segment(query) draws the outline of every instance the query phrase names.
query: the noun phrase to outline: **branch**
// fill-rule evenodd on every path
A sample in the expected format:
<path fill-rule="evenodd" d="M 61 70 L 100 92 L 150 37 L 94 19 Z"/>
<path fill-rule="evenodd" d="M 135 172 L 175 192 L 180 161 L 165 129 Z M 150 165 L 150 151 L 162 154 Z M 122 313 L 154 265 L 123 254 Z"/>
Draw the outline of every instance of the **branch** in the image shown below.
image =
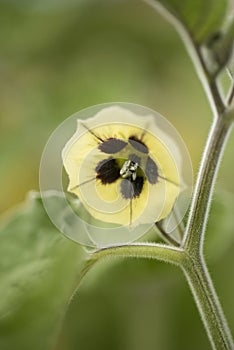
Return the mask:
<path fill-rule="evenodd" d="M 224 117 L 222 118 L 214 119 L 203 155 L 196 183 L 188 220 L 185 235 L 183 246 L 186 251 L 194 254 L 198 251 L 201 252 L 203 247 L 204 235 L 210 208 L 210 204 L 214 189 L 214 185 L 216 180 L 217 174 L 225 145 L 230 131 L 231 120 Z"/>
<path fill-rule="evenodd" d="M 228 327 L 220 304 L 218 299 L 205 263 L 202 259 L 196 260 L 191 259 L 187 254 L 187 259 L 183 267 L 183 270 L 187 280 L 192 292 L 201 316 L 213 349 L 218 350 L 233 350 L 233 342 L 231 334 Z"/>
<path fill-rule="evenodd" d="M 180 30 L 180 33 L 184 42 L 188 52 L 196 70 L 203 87 L 206 94 L 212 110 L 214 117 L 218 117 L 224 113 L 226 107 L 222 96 L 218 87 L 215 74 L 211 74 L 206 62 L 203 57 L 200 45 L 194 42 L 192 35 L 186 31 L 186 30 L 183 26 Z"/>
<path fill-rule="evenodd" d="M 175 265 L 180 265 L 183 259 L 183 255 L 184 251 L 182 249 L 162 244 L 146 243 L 136 243 L 132 244 L 117 246 L 113 246 L 101 249 L 94 252 L 91 257 L 87 262 L 86 269 L 91 267 L 95 262 L 102 258 L 112 257 L 116 256 L 117 257 L 124 257 L 145 258 L 154 259 L 174 264 Z"/>
<path fill-rule="evenodd" d="M 215 74 L 211 74 L 208 65 L 210 63 L 204 60 L 200 45 L 195 43 L 190 33 L 183 29 L 181 33 L 187 48 L 207 96 L 213 113 L 214 118 L 206 144 L 199 169 L 191 205 L 183 243 L 182 245 L 186 251 L 196 255 L 202 253 L 204 238 L 204 234 L 210 209 L 210 204 L 214 189 L 214 185 L 216 180 L 217 174 L 222 156 L 231 127 L 232 122 L 231 119 L 226 116 L 227 112 L 226 106 L 219 90 L 216 79 L 217 78 Z"/>
<path fill-rule="evenodd" d="M 217 115 L 222 115 L 224 112 L 226 107 L 224 103 L 223 99 L 217 85 L 216 76 L 217 75 L 211 75 L 203 57 L 200 46 L 194 43 L 193 44 L 194 50 L 197 56 L 200 67 L 200 69 L 198 65 L 197 68 L 198 74 L 203 84 L 204 89 L 210 102 L 213 112 L 214 115 L 219 114 Z M 192 43 L 192 38 L 191 41 Z"/>

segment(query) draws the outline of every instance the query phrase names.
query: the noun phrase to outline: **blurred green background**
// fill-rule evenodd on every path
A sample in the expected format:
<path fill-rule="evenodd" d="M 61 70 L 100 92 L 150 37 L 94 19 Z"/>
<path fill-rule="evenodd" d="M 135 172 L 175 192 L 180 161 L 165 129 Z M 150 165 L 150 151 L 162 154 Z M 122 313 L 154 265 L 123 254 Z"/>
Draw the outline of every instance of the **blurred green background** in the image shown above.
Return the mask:
<path fill-rule="evenodd" d="M 0 212 L 4 212 L 24 199 L 29 190 L 38 188 L 38 172 L 41 154 L 49 136 L 64 119 L 81 109 L 96 104 L 114 101 L 124 101 L 145 105 L 164 115 L 179 131 L 188 147 L 196 174 L 202 150 L 211 122 L 211 113 L 205 96 L 190 60 L 178 35 L 173 27 L 142 1 L 100 0 L 20 0 L 0 0 L 0 187 Z M 175 268 L 154 262 L 123 260 L 109 264 L 101 263 L 89 274 L 82 285 L 79 295 L 73 301 L 58 340 L 54 346 L 53 350 L 93 349 L 134 350 L 151 349 L 166 350 L 209 349 L 209 345 L 192 298 L 181 273 Z M 210 268 L 232 330 L 234 330 L 234 308 L 231 301 L 234 290 L 234 278 L 226 280 L 226 271 L 233 267 L 233 242 L 229 235 L 228 241 L 221 253 L 210 255 Z M 232 134 L 225 153 L 217 185 L 217 192 L 221 189 L 234 194 L 233 167 L 233 156 L 234 138 Z M 14 317 L 0 331 L 0 341 L 7 333 L 12 338 L 11 343 L 4 342 L 0 350 L 21 349 L 17 342 L 20 331 L 15 330 Z M 215 225 L 211 225 L 207 245 L 211 241 Z M 226 220 L 223 225 L 230 234 L 231 229 Z M 22 344 L 22 349 L 27 350 L 27 346 Z M 234 205 L 230 199 L 229 206 Z M 217 240 L 222 243 L 222 237 Z"/>

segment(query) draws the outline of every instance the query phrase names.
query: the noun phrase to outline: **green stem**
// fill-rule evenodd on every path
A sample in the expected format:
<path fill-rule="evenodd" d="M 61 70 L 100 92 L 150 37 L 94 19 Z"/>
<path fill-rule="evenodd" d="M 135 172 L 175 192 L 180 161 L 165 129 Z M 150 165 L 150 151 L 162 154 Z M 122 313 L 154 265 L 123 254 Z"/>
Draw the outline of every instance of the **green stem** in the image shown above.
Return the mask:
<path fill-rule="evenodd" d="M 225 145 L 231 128 L 232 121 L 229 118 L 221 117 L 214 120 L 207 142 L 198 174 L 189 216 L 183 246 L 186 251 L 196 256 L 202 252 L 204 239 L 204 233 L 210 208 L 210 204 L 214 188 L 214 185 Z"/>
<path fill-rule="evenodd" d="M 229 95 L 227 99 L 227 105 L 230 105 L 228 106 L 232 105 L 232 104 L 234 97 L 234 84 L 232 84 L 229 94 Z"/>
<path fill-rule="evenodd" d="M 194 260 L 187 255 L 186 263 L 182 267 L 185 275 L 189 284 L 195 300 L 203 322 L 213 349 L 218 350 L 233 350 L 234 348 L 232 337 L 228 327 L 219 302 L 208 271 L 204 260 Z"/>
<path fill-rule="evenodd" d="M 192 50 L 191 56 L 199 78 L 200 78 L 202 84 L 205 92 L 210 103 L 210 106 L 215 117 L 223 114 L 226 107 L 223 100 L 216 82 L 216 76 L 212 76 L 209 71 L 203 57 L 200 46 L 194 42 L 192 36 L 188 41 L 187 46 Z M 190 52 L 189 48 L 188 49 Z"/>
<path fill-rule="evenodd" d="M 213 349 L 218 350 L 234 350 L 233 341 L 224 316 L 217 296 L 205 263 L 202 258 L 192 258 L 187 252 L 182 249 L 159 244 L 150 244 L 140 243 L 122 246 L 108 247 L 94 252 L 88 261 L 84 273 L 85 273 L 98 261 L 103 258 L 116 257 L 126 257 L 149 258 L 171 263 L 180 267 L 183 271 L 185 275 L 192 292 Z"/>
<path fill-rule="evenodd" d="M 154 259 L 174 264 L 175 265 L 180 265 L 183 259 L 183 255 L 184 251 L 179 248 L 161 244 L 141 243 L 134 243 L 136 244 L 131 244 L 119 246 L 114 246 L 98 250 L 93 253 L 87 263 L 86 269 L 93 265 L 97 261 L 102 258 L 108 258 L 106 257 L 116 256 L 141 258 L 145 258 Z"/>

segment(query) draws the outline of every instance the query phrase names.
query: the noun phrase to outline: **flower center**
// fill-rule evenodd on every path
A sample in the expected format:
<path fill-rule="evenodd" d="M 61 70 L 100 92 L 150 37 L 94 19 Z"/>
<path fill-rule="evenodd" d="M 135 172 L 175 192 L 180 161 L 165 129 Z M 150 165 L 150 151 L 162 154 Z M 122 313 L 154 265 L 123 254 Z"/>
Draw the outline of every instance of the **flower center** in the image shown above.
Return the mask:
<path fill-rule="evenodd" d="M 121 169 L 120 170 L 120 174 L 123 179 L 129 179 L 133 181 L 135 181 L 137 177 L 138 162 L 135 162 L 131 160 L 126 160 L 128 161 L 125 161 Z"/>

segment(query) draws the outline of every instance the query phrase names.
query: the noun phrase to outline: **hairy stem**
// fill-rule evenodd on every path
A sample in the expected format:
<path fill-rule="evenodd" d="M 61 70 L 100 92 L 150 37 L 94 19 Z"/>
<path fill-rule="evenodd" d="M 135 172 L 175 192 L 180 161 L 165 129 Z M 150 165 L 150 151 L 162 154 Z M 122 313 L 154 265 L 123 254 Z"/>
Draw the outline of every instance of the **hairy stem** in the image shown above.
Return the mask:
<path fill-rule="evenodd" d="M 183 259 L 183 253 L 184 253 L 182 249 L 161 244 L 141 243 L 137 243 L 135 244 L 131 244 L 119 246 L 114 246 L 98 250 L 91 255 L 91 259 L 88 262 L 86 268 L 90 269 L 90 265 L 92 265 L 101 258 L 105 258 L 113 256 L 117 256 L 141 258 L 145 258 L 154 259 L 170 263 L 177 265 L 180 265 Z"/>
<path fill-rule="evenodd" d="M 182 249 L 158 244 L 150 244 L 141 243 L 122 246 L 110 247 L 99 250 L 93 253 L 91 257 L 87 262 L 84 272 L 84 274 L 98 261 L 103 258 L 115 257 L 126 257 L 149 258 L 171 263 L 180 267 L 183 271 L 193 294 L 195 300 L 213 349 L 218 350 L 233 350 L 233 341 L 224 316 L 217 296 L 203 258 L 191 257 L 187 252 Z"/>
<path fill-rule="evenodd" d="M 188 45 L 192 47 L 192 54 L 193 62 L 197 70 L 197 73 L 202 83 L 205 92 L 210 103 L 210 106 L 212 110 L 215 117 L 223 114 L 226 108 L 223 100 L 220 93 L 215 76 L 210 75 L 209 70 L 205 61 L 202 54 L 200 46 L 195 43 L 194 43 L 192 38 L 190 38 Z"/>
<path fill-rule="evenodd" d="M 208 271 L 206 267 L 205 261 L 201 259 L 197 260 L 193 260 L 188 254 L 186 262 L 182 267 L 192 292 L 205 327 L 210 341 L 213 349 L 218 350 L 234 350 L 232 337 L 228 327 L 219 302 Z"/>
<path fill-rule="evenodd" d="M 227 100 L 227 104 L 230 105 L 232 104 L 234 97 L 234 85 L 231 86 L 233 87 L 231 87 L 229 95 Z"/>
<path fill-rule="evenodd" d="M 232 121 L 229 118 L 221 117 L 214 120 L 206 145 L 198 174 L 189 216 L 183 246 L 185 250 L 193 255 L 201 254 L 204 240 L 204 233 L 210 208 L 210 204 L 214 188 L 216 178 L 224 148 L 231 128 Z"/>

